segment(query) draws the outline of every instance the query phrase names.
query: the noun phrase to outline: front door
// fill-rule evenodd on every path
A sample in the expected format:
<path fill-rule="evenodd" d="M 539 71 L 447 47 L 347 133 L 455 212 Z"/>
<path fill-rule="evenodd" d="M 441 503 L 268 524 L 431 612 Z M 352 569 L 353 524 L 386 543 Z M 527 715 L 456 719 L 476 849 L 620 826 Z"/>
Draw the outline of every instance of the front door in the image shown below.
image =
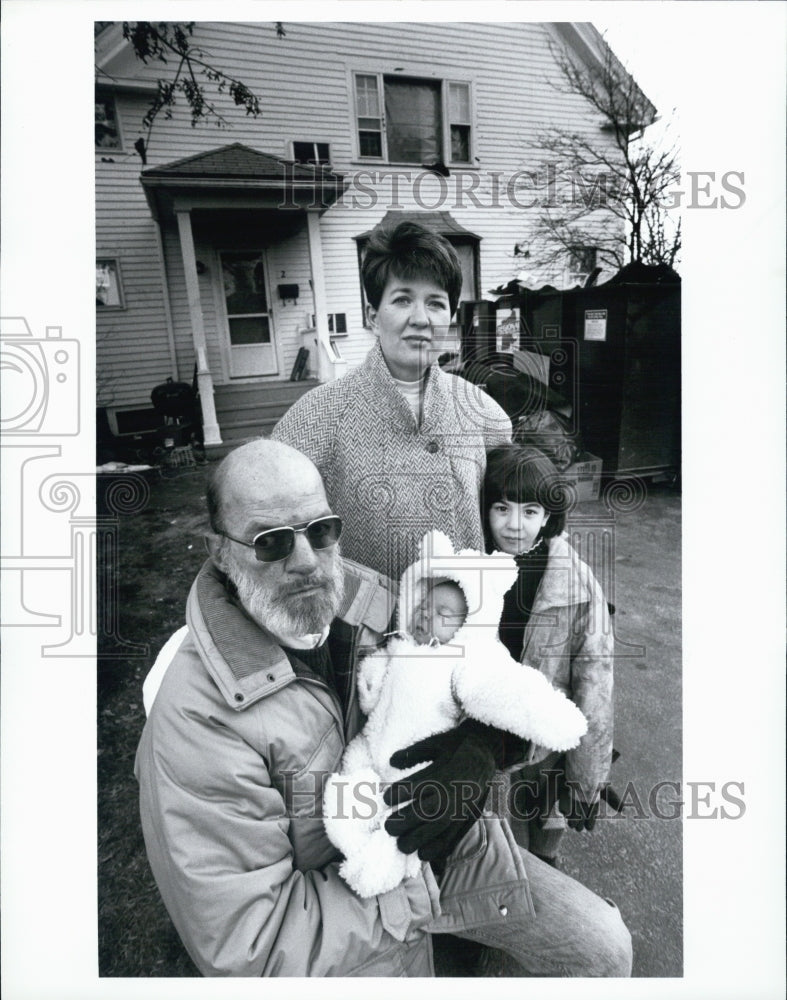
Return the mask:
<path fill-rule="evenodd" d="M 220 251 L 227 335 L 229 347 L 229 368 L 231 379 L 277 374 L 278 367 L 272 319 L 269 309 L 269 289 L 263 250 Z"/>

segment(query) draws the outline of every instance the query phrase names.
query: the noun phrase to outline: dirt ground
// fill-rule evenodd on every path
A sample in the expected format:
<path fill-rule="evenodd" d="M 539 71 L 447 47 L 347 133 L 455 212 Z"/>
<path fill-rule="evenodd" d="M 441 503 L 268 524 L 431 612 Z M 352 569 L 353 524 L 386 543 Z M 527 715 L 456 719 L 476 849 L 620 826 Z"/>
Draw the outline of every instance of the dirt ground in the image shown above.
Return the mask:
<path fill-rule="evenodd" d="M 581 503 L 568 523 L 576 546 L 594 566 L 616 608 L 616 747 L 622 755 L 613 768 L 612 784 L 620 792 L 628 791 L 629 804 L 622 816 L 599 820 L 593 833 L 568 833 L 561 861 L 562 870 L 617 903 L 634 939 L 634 976 L 669 977 L 682 975 L 682 836 L 680 819 L 657 818 L 647 802 L 657 782 L 681 780 L 680 497 L 671 487 L 651 487 L 639 494 L 607 495 L 606 502 Z M 206 466 L 173 470 L 166 478 L 157 470 L 139 474 L 132 482 L 116 475 L 98 477 L 98 507 L 106 517 L 107 532 L 100 562 L 104 628 L 98 672 L 99 969 L 102 977 L 194 976 L 198 974 L 182 947 L 161 902 L 147 864 L 138 817 L 137 790 L 133 772 L 134 751 L 144 722 L 140 685 L 162 644 L 183 622 L 188 589 L 205 556 L 202 541 Z M 437 954 L 440 975 L 481 975 L 475 952 L 446 940 Z M 487 956 L 482 965 L 485 976 L 520 976 L 522 971 L 504 958 Z M 661 815 L 670 813 L 662 799 Z"/>

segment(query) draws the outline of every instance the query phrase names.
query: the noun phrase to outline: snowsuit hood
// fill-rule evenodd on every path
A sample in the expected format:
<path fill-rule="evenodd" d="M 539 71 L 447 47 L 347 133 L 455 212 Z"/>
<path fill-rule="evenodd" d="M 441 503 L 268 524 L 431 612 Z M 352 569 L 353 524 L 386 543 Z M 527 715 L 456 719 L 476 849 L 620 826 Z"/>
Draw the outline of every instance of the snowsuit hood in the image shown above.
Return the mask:
<path fill-rule="evenodd" d="M 464 595 L 468 610 L 465 622 L 450 641 L 452 645 L 462 646 L 469 642 L 474 645 L 480 641 L 494 641 L 502 614 L 505 594 L 514 584 L 517 574 L 516 562 L 512 556 L 499 552 L 489 555 L 470 549 L 455 551 L 449 537 L 437 530 L 432 530 L 420 541 L 418 559 L 404 571 L 400 585 L 396 624 L 398 631 L 409 635 L 413 632 L 412 621 L 414 612 L 421 601 L 428 586 L 437 581 L 450 581 L 458 584 Z"/>

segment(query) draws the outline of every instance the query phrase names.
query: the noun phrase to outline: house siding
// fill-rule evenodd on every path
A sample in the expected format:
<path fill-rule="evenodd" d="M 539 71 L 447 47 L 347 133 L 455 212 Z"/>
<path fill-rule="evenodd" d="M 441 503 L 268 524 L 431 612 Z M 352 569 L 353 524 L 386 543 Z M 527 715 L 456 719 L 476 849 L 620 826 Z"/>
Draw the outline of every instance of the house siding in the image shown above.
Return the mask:
<path fill-rule="evenodd" d="M 165 290 L 158 259 L 155 224 L 139 185 L 139 159 L 132 150 L 133 160 L 125 150 L 102 149 L 96 152 L 96 257 L 115 257 L 119 262 L 123 301 L 123 309 L 98 310 L 96 321 L 97 355 L 99 367 L 97 401 L 99 405 L 120 406 L 147 404 L 153 387 L 173 374 L 164 303 Z M 128 146 L 128 134 L 135 135 L 134 124 L 142 116 L 122 98 L 117 101 L 122 133 Z"/>
<path fill-rule="evenodd" d="M 279 157 L 289 157 L 291 140 L 330 141 L 333 168 L 350 179 L 351 191 L 320 218 L 328 311 L 347 314 L 348 336 L 340 341 L 342 353 L 351 368 L 363 359 L 372 341 L 363 324 L 355 236 L 375 226 L 390 208 L 448 210 L 458 223 L 480 236 L 479 285 L 483 297 L 524 267 L 546 282 L 557 276 L 513 255 L 514 244 L 525 242 L 536 213 L 508 203 L 504 182 L 522 168 L 537 169 L 539 160 L 526 143 L 552 123 L 600 138 L 600 132 L 583 99 L 559 93 L 553 86 L 559 76 L 550 47 L 552 29 L 546 24 L 286 23 L 287 37 L 278 40 L 272 23 L 198 23 L 193 40 L 210 51 L 212 61 L 243 81 L 259 96 L 263 115 L 253 120 L 221 95 L 216 101 L 232 130 L 202 124 L 194 129 L 181 100 L 170 121 L 157 120 L 152 133 L 147 167 L 155 167 L 235 141 Z M 98 316 L 99 364 L 122 375 L 114 388 L 113 405 L 138 405 L 171 371 L 161 276 L 155 250 L 155 227 L 139 181 L 141 163 L 133 148 L 150 97 L 120 91 L 117 102 L 125 150 L 96 152 L 98 252 L 120 257 L 126 310 Z M 376 185 L 375 203 L 352 185 L 368 169 L 393 170 L 385 164 L 354 160 L 352 70 L 392 72 L 400 65 L 404 75 L 473 82 L 475 168 L 453 168 L 445 182 L 430 174 L 420 180 L 420 203 L 411 183 L 400 182 L 395 200 L 390 178 Z M 272 317 L 280 348 L 279 378 L 287 378 L 301 341 L 297 333 L 313 310 L 309 281 L 308 245 L 304 228 L 268 250 Z M 179 378 L 190 378 L 195 360 L 177 230 L 170 223 L 165 230 L 165 248 Z M 211 262 L 199 280 L 210 364 L 217 385 L 228 380 L 215 251 L 207 240 L 194 240 L 198 259 Z M 297 304 L 279 302 L 275 285 L 284 280 L 301 286 Z M 138 65 L 136 76 L 154 81 L 160 67 Z M 494 207 L 492 171 L 502 178 L 502 194 Z M 456 193 L 473 185 L 481 208 Z M 413 178 L 422 171 L 413 166 L 406 168 Z"/>

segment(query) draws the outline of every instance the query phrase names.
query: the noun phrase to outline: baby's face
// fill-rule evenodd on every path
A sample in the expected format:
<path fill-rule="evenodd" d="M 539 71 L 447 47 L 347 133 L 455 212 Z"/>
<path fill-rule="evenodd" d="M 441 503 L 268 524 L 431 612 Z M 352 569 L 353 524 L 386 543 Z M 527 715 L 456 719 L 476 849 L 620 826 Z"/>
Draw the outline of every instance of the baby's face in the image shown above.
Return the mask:
<path fill-rule="evenodd" d="M 418 644 L 428 644 L 432 638 L 437 638 L 440 643 L 448 642 L 463 624 L 467 614 L 467 605 L 461 588 L 455 583 L 443 582 L 431 586 L 424 594 L 412 617 L 412 634 Z"/>

